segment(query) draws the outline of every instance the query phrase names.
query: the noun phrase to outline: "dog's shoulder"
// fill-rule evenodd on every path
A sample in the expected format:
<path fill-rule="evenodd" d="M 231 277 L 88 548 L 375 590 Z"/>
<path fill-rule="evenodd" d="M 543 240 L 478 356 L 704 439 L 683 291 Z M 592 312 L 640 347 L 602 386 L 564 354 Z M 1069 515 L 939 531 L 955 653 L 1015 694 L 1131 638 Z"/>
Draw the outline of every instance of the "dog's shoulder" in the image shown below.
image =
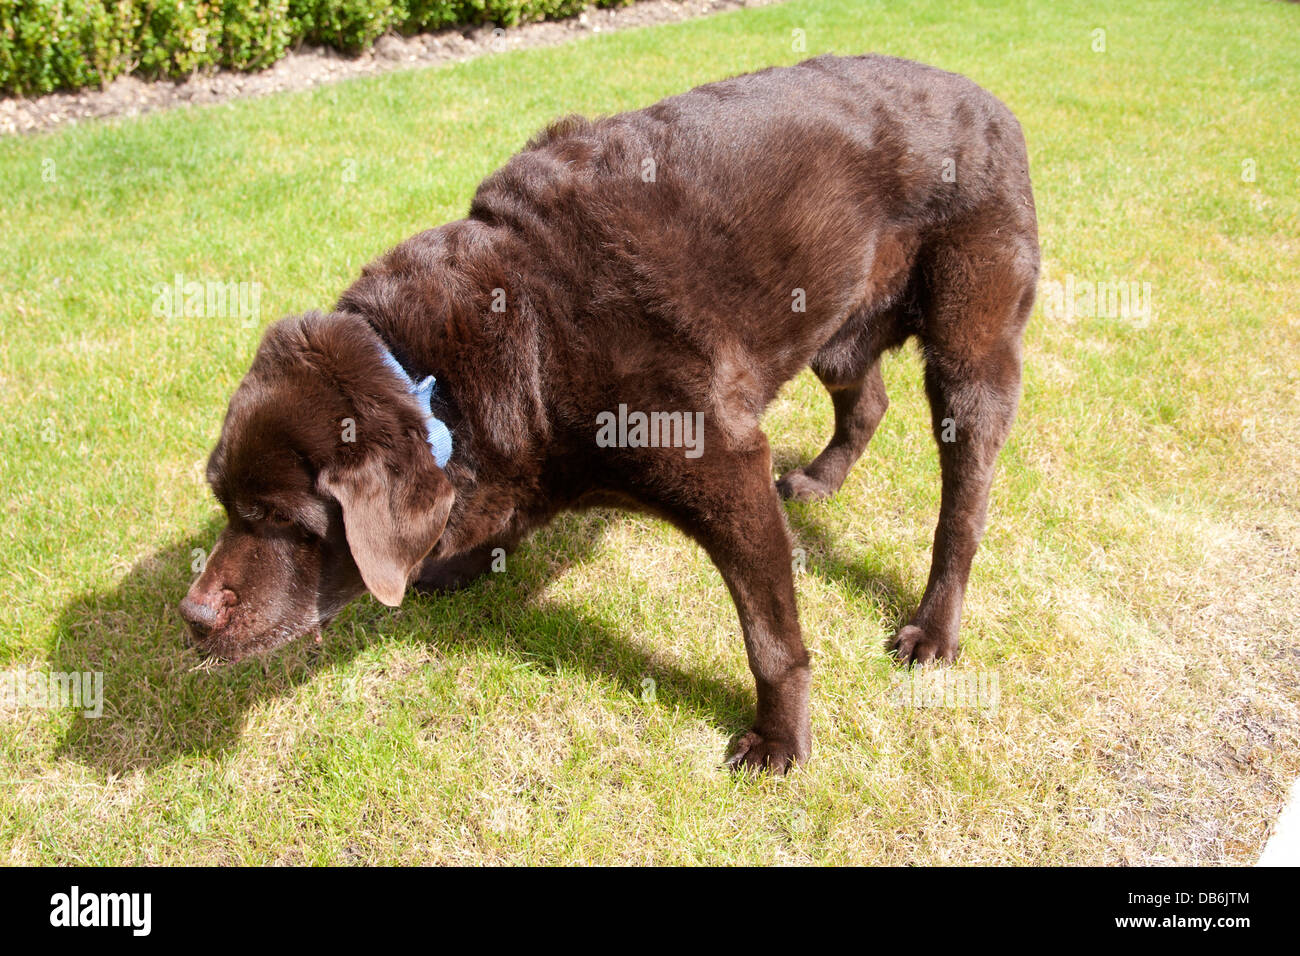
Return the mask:
<path fill-rule="evenodd" d="M 551 145 L 579 134 L 589 132 L 593 127 L 592 121 L 585 117 L 578 114 L 568 114 L 553 121 L 544 129 L 529 139 L 525 147 L 526 150 L 536 150 L 545 148 Z"/>

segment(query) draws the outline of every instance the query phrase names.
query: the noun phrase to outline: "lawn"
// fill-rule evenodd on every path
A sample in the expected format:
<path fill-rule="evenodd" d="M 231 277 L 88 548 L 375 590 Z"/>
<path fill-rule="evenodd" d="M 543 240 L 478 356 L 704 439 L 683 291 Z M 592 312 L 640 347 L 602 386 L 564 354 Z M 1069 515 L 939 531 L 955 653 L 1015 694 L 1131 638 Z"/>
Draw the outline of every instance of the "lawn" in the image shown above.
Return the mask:
<path fill-rule="evenodd" d="M 103 671 L 103 716 L 0 702 L 0 861 L 11 863 L 1243 863 L 1255 860 L 1300 763 L 1299 512 L 1295 499 L 1300 441 L 1300 128 L 1297 5 L 1257 0 L 1199 4 L 807 0 L 290 94 L 0 140 L 0 482 L 6 503 L 0 534 L 0 661 L 6 673 Z M 325 633 L 260 661 L 206 670 L 184 645 L 176 606 L 222 522 L 201 468 L 264 325 L 287 313 L 328 306 L 368 260 L 412 233 L 463 215 L 475 185 L 556 114 L 633 109 L 704 81 L 824 52 L 890 52 L 966 73 L 1009 103 L 1026 129 L 1040 217 L 1046 281 L 1027 335 L 1024 399 L 995 483 L 988 535 L 974 565 L 959 663 L 903 683 L 884 646 L 924 586 L 940 485 L 916 352 L 909 346 L 884 363 L 892 405 L 869 451 L 831 502 L 788 506 L 803 626 L 814 657 L 812 762 L 786 779 L 736 777 L 720 768 L 730 739 L 747 725 L 753 693 L 734 609 L 721 579 L 699 548 L 659 521 L 610 511 L 569 516 L 532 539 L 502 572 L 451 598 L 409 600 L 396 612 L 364 597 Z M 765 421 L 779 469 L 810 459 L 830 434 L 831 404 L 807 371 L 770 406 Z M 159 307 L 175 280 L 248 285 L 246 312 Z M 1130 307 L 1074 294 L 1092 283 L 1124 283 Z"/>

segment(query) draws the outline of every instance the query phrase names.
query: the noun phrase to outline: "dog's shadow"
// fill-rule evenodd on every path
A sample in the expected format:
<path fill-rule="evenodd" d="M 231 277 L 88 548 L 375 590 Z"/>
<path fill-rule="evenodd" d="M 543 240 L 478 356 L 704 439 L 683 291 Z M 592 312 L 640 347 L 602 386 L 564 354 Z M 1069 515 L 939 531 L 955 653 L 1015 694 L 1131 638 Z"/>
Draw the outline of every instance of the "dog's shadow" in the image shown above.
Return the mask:
<path fill-rule="evenodd" d="M 194 553 L 216 538 L 219 522 L 138 562 L 114 589 L 81 595 L 64 607 L 57 621 L 50 670 L 104 673 L 102 715 L 75 714 L 62 739 L 58 753 L 110 775 L 165 765 L 181 755 L 221 753 L 237 745 L 248 711 L 262 701 L 283 696 L 322 673 L 339 670 L 370 644 L 400 634 L 432 642 L 445 651 L 476 646 L 553 670 L 572 666 L 613 679 L 637 696 L 647 675 L 653 675 L 659 702 L 700 714 L 732 734 L 743 733 L 753 715 L 753 686 L 670 665 L 598 619 L 553 601 L 538 602 L 538 594 L 558 572 L 591 556 L 617 513 L 595 511 L 567 516 L 531 537 L 512 557 L 509 573 L 486 575 L 464 592 L 437 597 L 411 595 L 406 606 L 395 612 L 363 598 L 331 627 L 320 645 L 305 639 L 266 657 L 220 668 L 204 668 L 186 644 L 176 607 L 193 578 Z M 834 557 L 833 545 L 807 521 L 799 521 L 800 536 L 817 540 L 809 570 L 880 592 L 883 580 Z M 575 635 L 571 641 L 556 642 L 555 634 Z"/>

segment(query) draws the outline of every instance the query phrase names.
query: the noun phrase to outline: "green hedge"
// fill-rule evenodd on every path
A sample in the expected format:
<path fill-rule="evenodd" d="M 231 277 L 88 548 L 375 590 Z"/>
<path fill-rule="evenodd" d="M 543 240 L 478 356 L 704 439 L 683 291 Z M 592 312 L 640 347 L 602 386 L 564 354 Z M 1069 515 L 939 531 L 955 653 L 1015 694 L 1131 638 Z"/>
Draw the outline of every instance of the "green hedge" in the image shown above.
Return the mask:
<path fill-rule="evenodd" d="M 387 31 L 411 34 L 458 25 L 500 24 L 508 27 L 523 22 L 573 15 L 585 6 L 584 0 L 207 0 L 0 0 L 0 92 L 30 94 L 103 85 L 125 72 L 148 77 L 184 77 L 200 70 L 216 68 L 255 70 L 276 62 L 291 46 L 304 41 L 354 53 L 367 49 Z M 595 0 L 595 6 L 622 6 L 633 0 Z"/>

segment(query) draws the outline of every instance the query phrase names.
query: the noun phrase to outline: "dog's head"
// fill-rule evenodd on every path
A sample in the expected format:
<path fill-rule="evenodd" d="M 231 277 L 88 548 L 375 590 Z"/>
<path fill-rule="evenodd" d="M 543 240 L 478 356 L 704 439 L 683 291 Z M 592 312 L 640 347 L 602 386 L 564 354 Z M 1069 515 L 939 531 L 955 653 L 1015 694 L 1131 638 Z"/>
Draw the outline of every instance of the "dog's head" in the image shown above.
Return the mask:
<path fill-rule="evenodd" d="M 277 322 L 266 333 L 251 368 L 233 396 L 207 470 L 207 478 L 229 521 L 180 607 L 198 649 L 206 655 L 231 661 L 275 648 L 320 627 L 367 589 L 386 605 L 400 604 L 410 575 L 437 543 L 448 517 L 455 493 L 426 443 L 426 412 L 383 361 L 384 347 L 369 325 L 357 316 L 310 314 Z"/>

